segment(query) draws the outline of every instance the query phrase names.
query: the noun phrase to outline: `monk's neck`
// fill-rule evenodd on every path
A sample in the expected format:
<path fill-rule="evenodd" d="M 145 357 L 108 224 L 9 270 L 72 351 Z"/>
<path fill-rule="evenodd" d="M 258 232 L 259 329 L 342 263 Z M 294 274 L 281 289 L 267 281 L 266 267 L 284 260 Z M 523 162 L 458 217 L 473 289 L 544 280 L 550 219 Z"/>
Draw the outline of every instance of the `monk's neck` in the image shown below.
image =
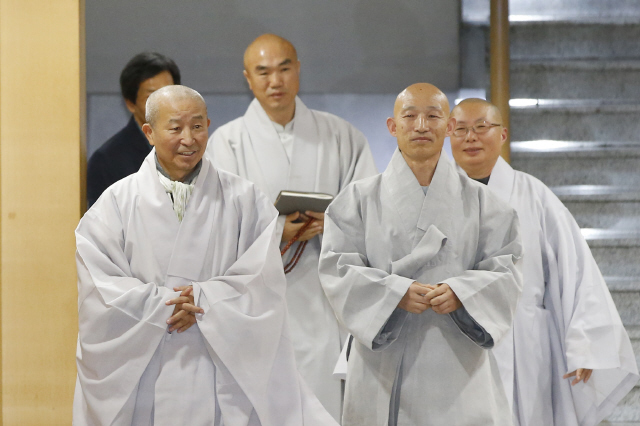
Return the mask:
<path fill-rule="evenodd" d="M 409 167 L 412 171 L 421 186 L 430 186 L 440 155 L 440 153 L 429 158 L 425 159 L 416 159 L 408 158 L 403 152 L 402 154 L 405 160 Z"/>
<path fill-rule="evenodd" d="M 283 126 L 285 126 L 291 121 L 292 121 L 295 115 L 295 101 L 290 106 L 284 107 L 286 108 L 276 110 L 263 108 L 267 114 L 270 120 Z"/>
<path fill-rule="evenodd" d="M 491 175 L 493 169 L 496 163 L 497 160 L 489 164 L 484 163 L 482 164 L 470 166 L 471 165 L 466 165 L 463 168 L 469 177 L 473 179 L 482 179 L 487 177 Z"/>

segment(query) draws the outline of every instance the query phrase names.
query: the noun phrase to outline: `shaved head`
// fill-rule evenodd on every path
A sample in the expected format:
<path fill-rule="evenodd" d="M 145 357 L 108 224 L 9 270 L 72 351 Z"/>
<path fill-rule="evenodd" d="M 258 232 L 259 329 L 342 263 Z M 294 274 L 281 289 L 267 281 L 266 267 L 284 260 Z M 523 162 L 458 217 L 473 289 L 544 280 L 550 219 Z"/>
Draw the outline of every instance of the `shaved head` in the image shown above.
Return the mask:
<path fill-rule="evenodd" d="M 448 118 L 449 112 L 449 103 L 445 94 L 434 85 L 427 83 L 417 83 L 408 87 L 397 96 L 394 106 L 394 116 L 396 116 L 401 109 L 409 103 L 412 103 L 413 99 L 422 99 L 429 100 L 435 106 L 440 108 Z"/>
<path fill-rule="evenodd" d="M 250 71 L 255 61 L 266 53 L 264 51 L 280 50 L 286 52 L 288 57 L 295 62 L 298 60 L 296 49 L 291 42 L 284 38 L 274 34 L 263 34 L 255 39 L 245 50 L 243 63 L 246 71 Z"/>
<path fill-rule="evenodd" d="M 497 122 L 502 123 L 503 120 L 502 115 L 498 107 L 486 100 L 479 98 L 470 98 L 462 100 L 458 105 L 456 105 L 451 112 L 451 116 L 455 118 L 457 114 L 459 115 L 460 111 L 473 106 L 484 106 L 490 114 L 490 119 Z"/>
<path fill-rule="evenodd" d="M 203 157 L 207 145 L 209 120 L 205 101 L 199 93 L 192 89 L 181 85 L 164 86 L 149 96 L 146 106 L 146 123 L 142 126 L 142 130 L 149 142 L 154 147 L 157 161 L 172 180 L 181 181 L 194 169 Z"/>
<path fill-rule="evenodd" d="M 387 119 L 387 126 L 390 134 L 396 138 L 399 150 L 421 185 L 429 185 L 439 158 L 446 135 L 452 125 L 449 119 L 449 103 L 444 93 L 432 84 L 424 83 L 417 83 L 408 87 L 397 96 L 394 106 L 394 116 Z"/>
<path fill-rule="evenodd" d="M 243 73 L 250 88 L 256 98 L 271 120 L 284 126 L 293 119 L 295 112 L 295 101 L 299 88 L 300 63 L 296 50 L 290 41 L 273 34 L 263 34 L 254 40 L 246 49 L 244 57 L 244 69 Z"/>
<path fill-rule="evenodd" d="M 147 100 L 146 105 L 146 115 L 145 119 L 150 126 L 153 127 L 155 123 L 162 105 L 166 102 L 181 100 L 192 100 L 201 105 L 206 113 L 206 104 L 202 96 L 196 91 L 188 87 L 180 85 L 168 85 L 152 93 Z"/>
<path fill-rule="evenodd" d="M 468 176 L 474 179 L 483 179 L 489 177 L 499 157 L 502 146 L 507 139 L 508 131 L 503 125 L 503 118 L 499 109 L 491 103 L 483 99 L 472 98 L 461 101 L 452 111 L 451 116 L 456 122 L 454 129 L 450 136 L 452 154 L 457 164 L 464 169 Z"/>

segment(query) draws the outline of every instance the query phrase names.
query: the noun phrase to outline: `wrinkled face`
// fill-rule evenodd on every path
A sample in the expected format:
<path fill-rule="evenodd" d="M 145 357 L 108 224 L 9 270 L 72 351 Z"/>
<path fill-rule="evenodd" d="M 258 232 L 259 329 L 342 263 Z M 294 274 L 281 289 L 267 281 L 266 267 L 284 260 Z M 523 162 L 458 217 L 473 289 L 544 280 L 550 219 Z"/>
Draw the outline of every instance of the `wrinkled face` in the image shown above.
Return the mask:
<path fill-rule="evenodd" d="M 394 117 L 387 120 L 387 125 L 391 134 L 397 138 L 398 147 L 406 158 L 416 161 L 424 161 L 440 154 L 449 126 L 448 109 L 440 95 L 425 92 L 409 93 L 405 92 L 404 96 L 398 98 L 394 112 Z"/>
<path fill-rule="evenodd" d="M 485 176 L 470 176 L 476 178 L 483 178 L 489 176 L 500 154 L 502 145 L 507 140 L 507 129 L 500 125 L 490 128 L 486 133 L 478 134 L 470 128 L 466 136 L 458 137 L 450 133 L 452 153 L 457 164 L 467 172 L 474 171 Z M 456 120 L 455 128 L 469 128 L 475 125 L 481 125 L 502 124 L 491 106 L 480 103 L 470 103 L 457 106 L 452 115 Z"/>
<path fill-rule="evenodd" d="M 145 123 L 146 103 L 147 100 L 150 95 L 157 90 L 163 87 L 174 84 L 173 78 L 169 71 L 164 71 L 144 81 L 139 86 L 135 104 L 130 102 L 129 100 L 124 100 L 128 109 L 134 116 L 134 117 L 140 126 Z"/>
<path fill-rule="evenodd" d="M 299 89 L 299 80 L 300 64 L 293 50 L 288 48 L 286 44 L 271 42 L 257 47 L 248 54 L 244 74 L 251 90 L 267 113 L 282 111 L 294 105 L 295 99 Z"/>
<path fill-rule="evenodd" d="M 204 155 L 208 138 L 208 128 L 210 121 L 207 116 L 206 106 L 200 101 L 188 98 L 170 99 L 165 98 L 161 102 L 153 127 L 148 124 L 143 125 L 143 130 L 151 145 L 155 147 L 158 160 L 163 168 L 173 180 L 181 180 L 192 171 Z"/>

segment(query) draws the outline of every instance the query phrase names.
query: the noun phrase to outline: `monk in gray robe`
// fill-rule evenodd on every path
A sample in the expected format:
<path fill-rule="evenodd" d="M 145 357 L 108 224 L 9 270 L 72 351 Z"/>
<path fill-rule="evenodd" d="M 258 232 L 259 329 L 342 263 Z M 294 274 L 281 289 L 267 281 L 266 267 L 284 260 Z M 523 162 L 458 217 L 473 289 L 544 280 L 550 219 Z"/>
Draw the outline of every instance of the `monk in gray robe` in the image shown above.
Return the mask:
<path fill-rule="evenodd" d="M 328 113 L 309 109 L 298 97 L 300 65 L 295 48 L 289 41 L 271 34 L 264 34 L 251 43 L 244 55 L 244 75 L 255 97 L 244 115 L 218 128 L 211 136 L 207 153 L 217 168 L 231 172 L 252 181 L 274 202 L 281 190 L 325 193 L 335 196 L 352 181 L 376 174 L 376 168 L 365 136 L 345 120 Z M 283 249 L 311 216 L 316 220 L 283 256 L 284 265 L 289 263 L 299 244 L 306 241 L 306 246 L 296 265 L 287 276 L 287 302 L 291 323 L 291 333 L 299 371 L 322 403 L 337 420 L 340 416 L 341 400 L 341 383 L 332 373 L 344 339 L 335 316 L 322 290 L 318 275 L 318 264 L 323 226 L 324 212 L 307 212 L 303 215 L 296 213 L 287 216 L 279 215 L 277 231 Z"/>
<path fill-rule="evenodd" d="M 147 123 L 142 128 L 153 148 L 138 172 L 111 185 L 81 220 L 76 231 L 79 299 L 78 373 L 73 411 L 74 426 L 122 425 L 257 426 L 321 426 L 337 424 L 303 383 L 297 370 L 287 324 L 284 274 L 279 264 L 278 239 L 275 233 L 277 214 L 271 202 L 253 184 L 230 173 L 217 170 L 203 157 L 207 142 L 209 121 L 204 99 L 192 89 L 171 85 L 152 93 L 146 104 Z"/>
<path fill-rule="evenodd" d="M 327 210 L 320 266 L 322 285 L 340 321 L 355 337 L 350 353 L 342 424 L 346 426 L 377 425 L 512 425 L 511 414 L 493 355 L 490 350 L 510 328 L 521 289 L 521 277 L 515 265 L 522 253 L 517 216 L 514 210 L 496 197 L 484 186 L 461 175 L 441 151 L 446 133 L 455 123 L 449 119 L 449 104 L 444 94 L 431 84 L 421 83 L 410 86 L 399 95 L 394 106 L 394 116 L 387 121 L 389 132 L 397 138 L 398 148 L 384 173 L 352 184 L 336 197 Z"/>
<path fill-rule="evenodd" d="M 451 111 L 457 125 L 450 136 L 453 156 L 465 175 L 487 184 L 489 189 L 519 212 L 525 252 L 522 262 L 524 285 L 512 329 L 494 351 L 509 398 L 512 402 L 515 418 L 519 426 L 596 426 L 607 416 L 639 380 L 636 361 L 631 344 L 605 282 L 575 219 L 550 189 L 533 176 L 515 170 L 499 156 L 508 131 L 497 107 L 481 99 L 466 99 Z"/>

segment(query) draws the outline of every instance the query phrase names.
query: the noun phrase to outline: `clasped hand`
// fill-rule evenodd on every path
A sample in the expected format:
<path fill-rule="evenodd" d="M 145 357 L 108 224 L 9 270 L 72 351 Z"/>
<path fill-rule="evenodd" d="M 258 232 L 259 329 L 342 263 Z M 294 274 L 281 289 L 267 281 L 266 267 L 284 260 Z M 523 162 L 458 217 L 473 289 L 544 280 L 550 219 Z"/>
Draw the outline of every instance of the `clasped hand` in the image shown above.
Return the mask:
<path fill-rule="evenodd" d="M 460 308 L 462 304 L 456 295 L 446 283 L 436 284 L 438 285 L 424 284 L 413 282 L 397 306 L 411 313 L 419 314 L 430 308 L 439 314 L 447 314 Z"/>
<path fill-rule="evenodd" d="M 167 301 L 165 305 L 175 305 L 175 307 L 171 317 L 167 321 L 167 323 L 170 327 L 168 332 L 172 332 L 176 330 L 180 333 L 185 331 L 196 323 L 195 313 L 204 313 L 203 309 L 195 305 L 192 286 L 182 286 L 180 287 L 174 287 L 174 291 L 181 291 L 181 295 L 176 298 Z"/>
<path fill-rule="evenodd" d="M 289 242 L 305 224 L 311 217 L 314 221 L 303 233 L 298 239 L 298 241 L 306 241 L 311 239 L 317 235 L 323 232 L 324 224 L 324 213 L 306 211 L 304 215 L 298 211 L 286 216 L 281 242 Z"/>

